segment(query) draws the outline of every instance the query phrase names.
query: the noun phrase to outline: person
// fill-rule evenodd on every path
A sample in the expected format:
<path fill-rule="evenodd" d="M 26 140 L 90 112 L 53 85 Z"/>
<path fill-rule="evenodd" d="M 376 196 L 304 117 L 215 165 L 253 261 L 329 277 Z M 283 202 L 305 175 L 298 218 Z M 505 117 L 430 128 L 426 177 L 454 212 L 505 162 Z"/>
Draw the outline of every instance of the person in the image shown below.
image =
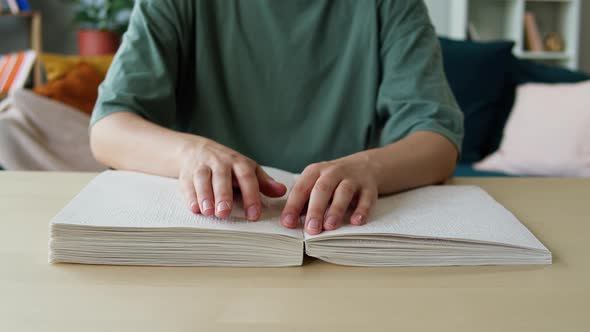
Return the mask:
<path fill-rule="evenodd" d="M 264 165 L 301 173 L 289 195 L 281 217 L 281 224 L 289 228 L 299 227 L 299 219 L 305 212 L 304 229 L 309 235 L 337 229 L 343 224 L 362 225 L 368 221 L 370 211 L 378 196 L 445 181 L 452 173 L 458 158 L 463 132 L 462 116 L 444 75 L 440 47 L 426 8 L 422 0 L 250 0 L 138 0 L 135 5 L 128 30 L 104 82 L 91 121 L 91 148 L 97 160 L 116 169 L 131 170 L 177 178 L 189 208 L 194 212 L 226 218 L 234 205 L 234 188 L 241 193 L 247 220 L 259 220 L 261 213 L 261 194 L 275 198 L 286 193 L 286 187 L 272 179 L 259 165 Z"/>

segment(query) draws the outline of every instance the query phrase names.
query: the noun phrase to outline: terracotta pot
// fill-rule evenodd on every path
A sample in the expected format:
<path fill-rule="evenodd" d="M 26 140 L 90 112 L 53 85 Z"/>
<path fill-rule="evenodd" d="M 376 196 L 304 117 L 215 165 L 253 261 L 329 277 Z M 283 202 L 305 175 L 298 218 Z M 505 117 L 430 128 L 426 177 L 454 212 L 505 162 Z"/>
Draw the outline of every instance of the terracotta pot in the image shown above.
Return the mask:
<path fill-rule="evenodd" d="M 119 34 L 110 31 L 94 30 L 80 30 L 78 33 L 78 42 L 80 55 L 86 56 L 115 54 L 120 44 L 121 38 Z"/>

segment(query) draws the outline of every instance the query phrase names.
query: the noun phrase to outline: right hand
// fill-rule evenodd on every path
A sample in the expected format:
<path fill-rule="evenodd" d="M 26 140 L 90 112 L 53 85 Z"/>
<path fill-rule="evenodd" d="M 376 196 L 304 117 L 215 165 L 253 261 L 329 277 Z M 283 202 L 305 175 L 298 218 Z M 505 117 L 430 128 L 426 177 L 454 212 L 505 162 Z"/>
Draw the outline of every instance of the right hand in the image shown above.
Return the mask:
<path fill-rule="evenodd" d="M 213 215 L 220 218 L 228 217 L 231 213 L 234 201 L 233 192 L 234 187 L 238 187 L 241 193 L 244 206 L 245 216 L 248 220 L 255 221 L 260 218 L 262 206 L 260 193 L 270 197 L 282 197 L 286 192 L 286 187 L 272 179 L 256 162 L 229 148 L 206 138 L 200 137 L 188 145 L 180 171 L 179 180 L 182 191 L 192 212 L 208 216 Z"/>

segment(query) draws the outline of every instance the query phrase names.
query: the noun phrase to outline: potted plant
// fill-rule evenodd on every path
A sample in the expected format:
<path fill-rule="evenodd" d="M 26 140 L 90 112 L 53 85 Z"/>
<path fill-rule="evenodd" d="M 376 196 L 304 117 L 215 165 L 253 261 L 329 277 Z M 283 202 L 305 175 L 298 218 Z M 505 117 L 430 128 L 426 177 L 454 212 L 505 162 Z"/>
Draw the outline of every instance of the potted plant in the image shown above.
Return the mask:
<path fill-rule="evenodd" d="M 121 36 L 127 28 L 133 5 L 134 0 L 67 0 L 74 4 L 74 20 L 79 28 L 78 37 L 79 50 L 81 55 L 97 55 L 112 54 L 116 52 L 120 43 Z"/>

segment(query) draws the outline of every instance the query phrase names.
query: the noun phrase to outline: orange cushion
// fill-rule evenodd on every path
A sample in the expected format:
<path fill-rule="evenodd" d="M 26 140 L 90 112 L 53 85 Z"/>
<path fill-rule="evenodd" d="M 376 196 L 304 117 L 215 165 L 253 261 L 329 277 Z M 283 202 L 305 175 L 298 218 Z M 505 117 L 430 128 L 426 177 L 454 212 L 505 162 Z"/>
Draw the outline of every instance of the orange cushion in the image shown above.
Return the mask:
<path fill-rule="evenodd" d="M 50 82 L 34 89 L 37 94 L 44 96 L 63 103 L 78 109 L 87 114 L 91 114 L 98 95 L 98 88 L 104 77 L 91 65 L 82 62 L 75 65 L 66 75 L 59 79 Z"/>
<path fill-rule="evenodd" d="M 44 67 L 48 81 L 52 81 L 61 78 L 70 71 L 78 64 L 83 62 L 92 66 L 100 73 L 105 76 L 108 69 L 113 59 L 114 55 L 88 56 L 77 56 L 42 53 L 40 56 L 40 60 Z"/>

